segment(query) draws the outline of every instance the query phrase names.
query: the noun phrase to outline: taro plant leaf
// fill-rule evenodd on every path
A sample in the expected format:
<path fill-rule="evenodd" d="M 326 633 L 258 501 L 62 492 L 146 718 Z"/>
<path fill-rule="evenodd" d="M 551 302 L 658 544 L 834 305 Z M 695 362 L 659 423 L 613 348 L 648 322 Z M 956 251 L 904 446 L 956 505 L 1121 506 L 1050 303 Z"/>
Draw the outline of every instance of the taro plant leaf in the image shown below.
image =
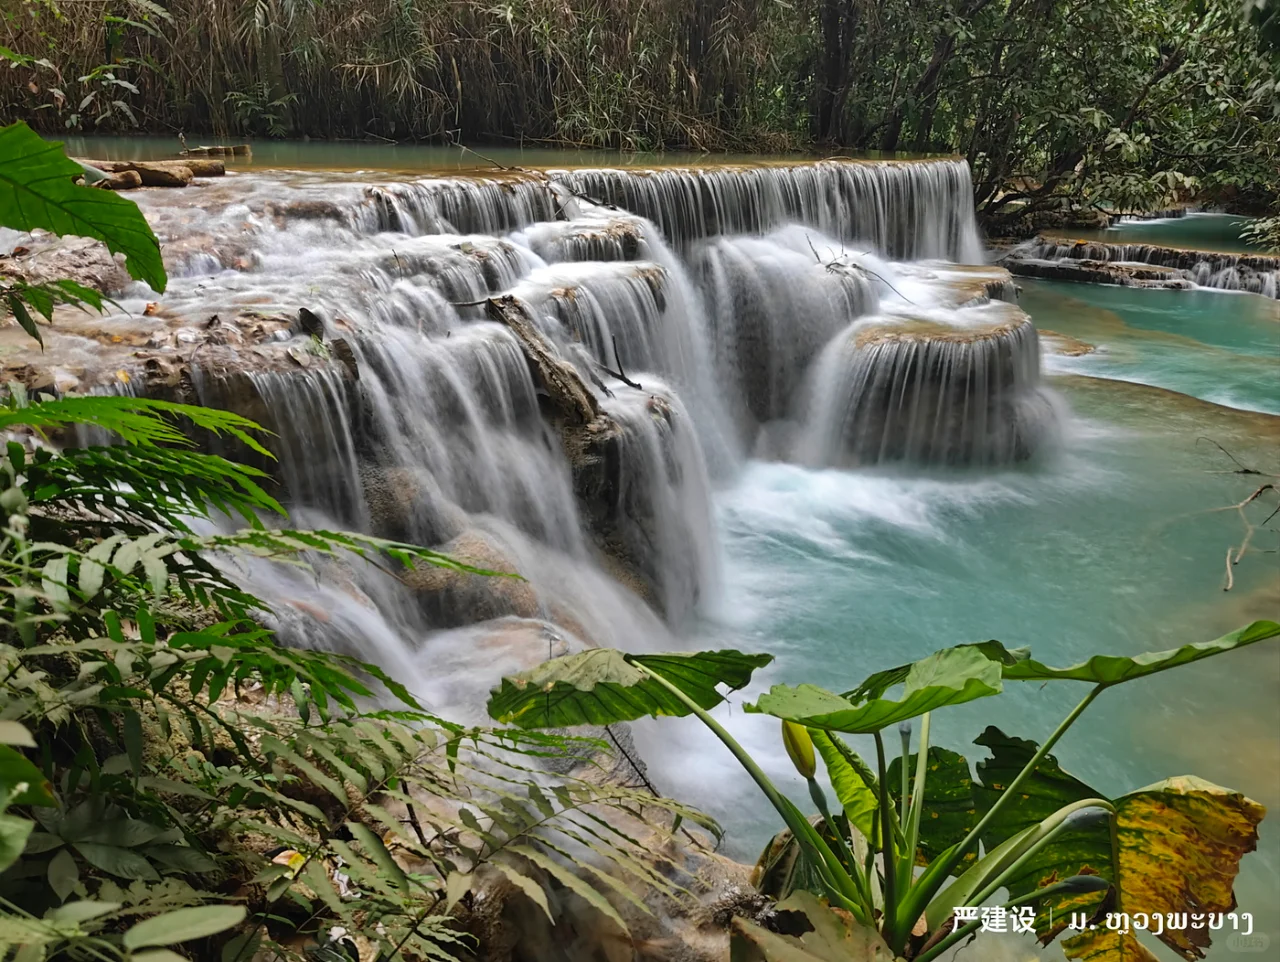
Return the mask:
<path fill-rule="evenodd" d="M 1115 802 L 1119 845 L 1120 909 L 1129 913 L 1165 914 L 1165 931 L 1157 937 L 1185 959 L 1204 958 L 1212 934 L 1207 927 L 1191 927 L 1191 914 L 1229 913 L 1236 907 L 1233 886 L 1241 857 L 1257 848 L 1258 828 L 1266 809 L 1245 796 L 1192 776 L 1173 777 L 1123 796 Z M 1068 957 L 1096 962 L 1139 959 L 1139 955 L 1127 954 L 1120 934 L 1100 927 L 1063 942 Z M 1185 928 L 1170 928 L 1170 913 L 1188 921 Z"/>
<path fill-rule="evenodd" d="M 81 167 L 66 157 L 61 143 L 44 141 L 21 121 L 0 129 L 0 224 L 21 231 L 40 229 L 63 235 L 78 235 L 103 241 L 111 252 L 124 254 L 129 275 L 148 284 L 154 291 L 163 292 L 167 283 L 158 241 L 136 204 L 114 192 L 78 186 L 72 180 L 83 173 Z"/>
<path fill-rule="evenodd" d="M 870 699 L 880 698 L 890 688 L 905 681 L 913 665 L 907 664 L 875 673 L 864 680 L 858 688 L 844 694 L 845 698 L 857 703 Z M 1029 657 L 1030 648 L 1007 649 L 1001 642 L 992 640 L 984 642 L 954 646 L 960 649 L 971 648 L 976 649 L 990 659 L 1007 666 L 1011 666 Z"/>
<path fill-rule="evenodd" d="M 798 891 L 776 906 L 779 916 L 803 915 L 810 929 L 799 935 L 787 935 L 771 931 L 744 918 L 735 917 L 731 931 L 730 962 L 892 962 L 894 955 L 873 928 L 858 924 L 849 914 L 832 911 L 827 904 L 806 891 Z"/>
<path fill-rule="evenodd" d="M 927 864 L 967 835 L 976 822 L 976 811 L 968 761 L 960 754 L 938 746 L 931 746 L 927 756 L 927 775 L 918 846 L 916 857 L 919 864 Z M 901 800 L 901 757 L 893 759 L 886 773 L 886 780 L 896 803 Z M 910 755 L 908 773 L 915 773 L 917 754 Z M 974 860 L 975 854 L 970 852 L 961 864 L 966 866 Z"/>
<path fill-rule="evenodd" d="M 878 845 L 878 801 L 875 777 L 863 760 L 837 736 L 819 729 L 810 729 L 810 736 L 826 767 L 828 778 L 849 822 L 873 845 Z"/>
<path fill-rule="evenodd" d="M 603 725 L 654 715 L 683 716 L 691 712 L 687 705 L 637 665 L 663 676 L 703 709 L 710 709 L 723 699 L 716 686 L 722 683 L 735 691 L 748 683 L 754 670 L 772 662 L 772 655 L 755 655 L 729 650 L 681 654 L 628 655 L 613 649 L 594 649 L 551 660 L 515 676 L 505 677 L 488 702 L 489 715 L 497 720 L 524 728 L 552 728 L 586 724 Z"/>
<path fill-rule="evenodd" d="M 814 685 L 776 686 L 744 710 L 761 712 L 815 728 L 852 733 L 874 733 L 894 724 L 945 706 L 958 704 L 999 693 L 1002 685 L 1000 664 L 973 646 L 962 646 L 937 652 L 910 666 L 903 680 L 904 685 L 901 698 L 897 700 L 878 696 L 860 704 Z"/>
<path fill-rule="evenodd" d="M 1080 828 L 1067 829 L 1033 855 L 1007 883 L 1011 898 L 1021 897 L 1052 883 L 1079 874 L 1098 874 L 1115 882 L 1110 829 L 1104 821 Z M 1007 802 L 981 838 L 987 853 L 1019 834 L 1033 829 L 1066 805 L 1087 799 L 1105 797 L 1062 769 L 1053 755 L 1047 755 L 1020 787 L 1016 797 Z M 991 725 L 974 742 L 991 750 L 992 756 L 977 763 L 978 782 L 973 783 L 973 794 L 977 809 L 984 815 L 1036 752 L 1038 746 L 1032 741 L 1009 736 Z M 1046 940 L 1053 937 L 1064 928 L 1072 911 L 1089 911 L 1101 902 L 1104 892 L 1052 895 L 1039 906 L 1037 929 Z M 1048 911 L 1051 907 L 1054 929 L 1050 936 Z"/>
<path fill-rule="evenodd" d="M 151 946 L 165 946 L 213 935 L 236 926 L 244 919 L 246 912 L 244 906 L 222 905 L 209 905 L 197 907 L 177 909 L 137 923 L 124 933 L 123 945 L 130 950 Z"/>
<path fill-rule="evenodd" d="M 1212 641 L 1190 644 L 1174 649 L 1131 656 L 1097 655 L 1084 662 L 1064 668 L 1052 668 L 1030 658 L 1024 658 L 1003 664 L 1004 679 L 1022 681 L 1077 680 L 1110 686 L 1150 675 L 1275 637 L 1280 636 L 1280 624 L 1270 621 L 1258 621 Z"/>
<path fill-rule="evenodd" d="M 751 876 L 751 885 L 764 896 L 781 901 L 797 891 L 820 892 L 825 888 L 822 876 L 790 829 L 784 829 L 771 838 L 757 860 Z M 815 830 L 830 845 L 835 845 L 835 832 L 847 838 L 848 826 L 837 816 L 833 816 L 834 828 L 820 815 L 812 815 L 809 819 Z"/>

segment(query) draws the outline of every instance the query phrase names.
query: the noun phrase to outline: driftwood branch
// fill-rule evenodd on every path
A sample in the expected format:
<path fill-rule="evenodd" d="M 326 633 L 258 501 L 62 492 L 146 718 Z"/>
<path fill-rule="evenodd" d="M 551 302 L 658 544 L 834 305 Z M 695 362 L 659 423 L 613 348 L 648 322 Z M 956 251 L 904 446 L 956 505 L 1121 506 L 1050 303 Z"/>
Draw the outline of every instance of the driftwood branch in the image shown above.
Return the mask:
<path fill-rule="evenodd" d="M 618 368 L 617 372 L 612 370 L 602 363 L 600 365 L 601 369 L 616 379 L 637 390 L 643 390 L 642 385 L 632 380 L 627 377 L 623 368 L 616 341 L 616 336 L 612 336 L 612 341 L 614 358 Z"/>
<path fill-rule="evenodd" d="M 839 273 L 843 271 L 848 271 L 868 275 L 884 283 L 887 287 L 904 300 L 914 305 L 913 301 L 895 287 L 890 281 L 874 271 L 862 265 L 838 261 L 834 256 L 828 261 L 823 261 L 816 249 L 810 237 L 806 232 L 806 240 L 818 263 L 825 266 L 826 270 L 833 273 Z"/>

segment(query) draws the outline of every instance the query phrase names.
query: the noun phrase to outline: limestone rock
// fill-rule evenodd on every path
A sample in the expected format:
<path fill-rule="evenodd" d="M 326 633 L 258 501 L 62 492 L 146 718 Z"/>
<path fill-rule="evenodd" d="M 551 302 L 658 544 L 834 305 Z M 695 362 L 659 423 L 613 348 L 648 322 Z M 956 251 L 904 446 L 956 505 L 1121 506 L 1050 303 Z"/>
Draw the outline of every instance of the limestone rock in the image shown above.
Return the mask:
<path fill-rule="evenodd" d="M 102 189 L 117 190 L 128 190 L 140 188 L 142 184 L 142 176 L 135 170 L 124 170 L 119 172 L 107 173 L 105 179 L 96 185 Z"/>
<path fill-rule="evenodd" d="M 436 481 L 430 473 L 420 468 L 385 467 L 367 463 L 361 466 L 360 476 L 370 528 L 376 536 L 417 544 L 438 544 L 458 537 L 467 525 L 466 515 L 443 496 Z"/>
<path fill-rule="evenodd" d="M 401 578 L 411 589 L 429 625 L 441 628 L 456 627 L 505 616 L 537 618 L 541 610 L 534 588 L 526 581 L 510 577 L 498 577 L 420 565 L 401 574 Z M 441 552 L 466 565 L 488 571 L 515 574 L 518 570 L 503 547 L 495 538 L 477 529 L 471 529 L 439 547 Z"/>

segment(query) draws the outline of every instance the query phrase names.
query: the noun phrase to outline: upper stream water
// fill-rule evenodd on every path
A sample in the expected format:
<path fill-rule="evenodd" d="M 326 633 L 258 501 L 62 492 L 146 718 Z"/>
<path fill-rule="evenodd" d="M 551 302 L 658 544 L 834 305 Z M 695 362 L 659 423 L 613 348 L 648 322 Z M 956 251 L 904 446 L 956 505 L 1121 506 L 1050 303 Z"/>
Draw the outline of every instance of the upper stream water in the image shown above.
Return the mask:
<path fill-rule="evenodd" d="M 343 420 L 353 388 L 330 374 L 259 375 L 259 390 L 288 430 L 285 467 L 301 517 L 375 526 L 365 502 L 379 489 L 409 501 L 410 533 L 436 544 L 486 544 L 531 580 L 540 617 L 587 641 L 647 649 L 724 647 L 775 652 L 778 661 L 717 713 L 804 806 L 804 787 L 784 756 L 776 724 L 737 707 L 768 683 L 808 681 L 845 691 L 871 673 L 958 643 L 996 638 L 1059 666 L 1099 653 L 1136 653 L 1210 639 L 1280 609 L 1275 530 L 1260 532 L 1224 593 L 1224 556 L 1246 533 L 1232 506 L 1260 484 L 1225 455 L 1266 474 L 1280 474 L 1280 302 L 1246 294 L 1095 287 L 1023 280 L 1021 299 L 981 262 L 964 163 L 785 165 L 664 171 L 570 170 L 543 181 L 502 171 L 442 180 L 370 171 L 422 165 L 363 151 L 328 163 L 347 172 L 261 170 L 141 199 L 164 243 L 174 279 L 161 304 L 192 319 L 221 311 L 316 311 L 329 334 L 351 337 L 361 369 L 359 423 Z M 1190 772 L 1280 807 L 1280 646 L 1268 643 L 1105 693 L 1054 752 L 1065 768 L 1109 796 Z M 439 708 L 478 719 L 482 692 L 531 658 L 529 638 L 462 624 L 441 632 L 376 587 L 339 591 L 282 574 L 253 582 L 292 615 L 286 626 L 380 661 Z M 517 294 L 564 356 L 612 385 L 602 407 L 620 426 L 624 518 L 615 534 L 650 578 L 666 622 L 605 574 L 584 531 L 565 461 L 544 423 L 516 341 L 475 303 L 504 290 Z M 636 740 L 658 786 L 723 820 L 729 855 L 751 861 L 778 822 L 730 756 L 690 719 L 639 723 Z M 935 714 L 934 739 L 977 760 L 971 741 L 988 724 L 1041 741 L 1084 692 L 1067 683 L 1009 686 L 1004 695 Z M 1280 829 L 1269 820 L 1236 885 L 1241 907 L 1280 946 Z M 603 158 L 525 155 L 521 165 L 622 167 Z M 129 148 L 88 142 L 74 146 L 86 154 Z M 138 313 L 150 294 L 136 290 L 122 304 Z M 1020 311 L 1056 335 L 1038 339 Z M 644 391 L 609 379 L 621 367 Z"/>

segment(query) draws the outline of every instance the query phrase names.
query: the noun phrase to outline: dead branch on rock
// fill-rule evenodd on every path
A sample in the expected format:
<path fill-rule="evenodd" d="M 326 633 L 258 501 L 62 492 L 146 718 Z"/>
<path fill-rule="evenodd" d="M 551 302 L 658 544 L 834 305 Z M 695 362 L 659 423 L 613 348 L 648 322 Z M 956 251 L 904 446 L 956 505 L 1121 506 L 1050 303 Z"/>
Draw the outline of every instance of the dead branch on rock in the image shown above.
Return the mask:
<path fill-rule="evenodd" d="M 549 186 L 553 184 L 557 184 L 568 193 L 573 196 L 597 206 L 613 211 L 620 209 L 615 205 L 576 190 L 552 178 L 546 171 L 518 166 L 504 165 L 478 151 L 459 143 L 458 145 L 462 150 L 473 154 L 502 171 L 523 173 L 542 181 Z"/>
<path fill-rule="evenodd" d="M 1261 471 L 1248 467 L 1241 462 L 1229 451 L 1217 441 L 1206 436 L 1201 436 L 1197 438 L 1197 444 L 1201 441 L 1206 441 L 1212 444 L 1217 448 L 1237 465 L 1237 469 L 1228 473 L 1248 475 L 1262 475 Z"/>
<path fill-rule="evenodd" d="M 806 240 L 818 263 L 824 266 L 829 273 L 849 273 L 866 275 L 874 278 L 884 283 L 887 287 L 904 300 L 914 305 L 913 301 L 896 288 L 891 282 L 876 272 L 862 265 L 841 260 L 845 257 L 843 247 L 839 258 L 833 255 L 829 261 L 823 261 L 816 249 L 810 237 L 806 232 Z"/>
<path fill-rule="evenodd" d="M 1266 527 L 1280 514 L 1280 502 L 1259 522 L 1251 522 L 1247 508 L 1256 502 L 1260 502 L 1269 493 L 1280 494 L 1280 475 L 1270 474 L 1247 465 L 1213 438 L 1199 437 L 1196 442 L 1207 441 L 1228 457 L 1236 467 L 1225 471 L 1212 471 L 1207 473 L 1249 476 L 1272 479 L 1259 484 L 1245 497 L 1236 503 L 1191 512 L 1164 519 L 1156 528 L 1162 530 L 1176 522 L 1208 514 L 1235 512 L 1240 519 L 1244 532 L 1238 544 L 1228 547 L 1226 551 L 1223 591 L 1231 591 L 1234 586 L 1234 569 L 1247 553 L 1271 553 L 1274 549 L 1256 547 L 1254 543 L 1259 530 L 1274 530 Z"/>
<path fill-rule="evenodd" d="M 637 390 L 643 390 L 642 385 L 632 380 L 627 377 L 623 368 L 616 341 L 616 336 L 612 337 L 614 358 L 618 368 L 617 372 L 612 370 L 602 363 L 600 365 L 601 369 L 616 379 Z"/>
<path fill-rule="evenodd" d="M 1234 566 L 1238 564 L 1249 547 L 1258 529 L 1267 524 L 1280 510 L 1280 505 L 1260 524 L 1255 524 L 1249 521 L 1245 508 L 1268 491 L 1279 491 L 1276 484 L 1269 482 L 1258 487 L 1248 496 L 1236 504 L 1212 509 L 1211 513 L 1234 510 L 1238 513 L 1245 528 L 1245 535 L 1237 548 L 1233 549 L 1229 547 L 1226 554 L 1226 581 L 1223 590 L 1228 592 L 1233 586 L 1234 580 L 1232 570 Z"/>

